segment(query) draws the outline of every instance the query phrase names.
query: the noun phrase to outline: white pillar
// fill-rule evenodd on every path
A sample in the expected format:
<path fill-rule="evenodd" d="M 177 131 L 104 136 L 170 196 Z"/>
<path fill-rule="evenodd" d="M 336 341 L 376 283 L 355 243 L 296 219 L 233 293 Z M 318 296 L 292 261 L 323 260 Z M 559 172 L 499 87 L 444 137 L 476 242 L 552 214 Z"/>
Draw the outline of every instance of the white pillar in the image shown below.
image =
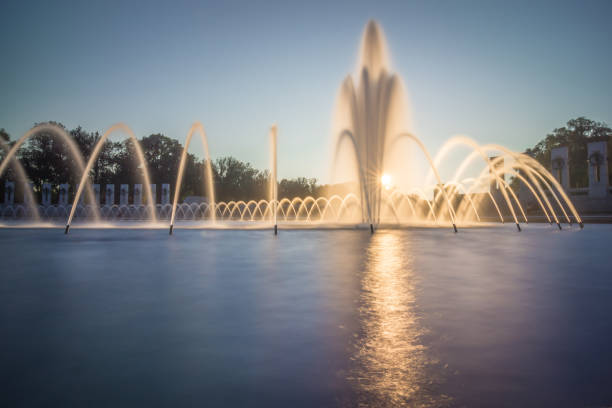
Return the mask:
<path fill-rule="evenodd" d="M 11 181 L 6 181 L 5 184 L 4 201 L 4 205 L 6 206 L 10 205 L 11 207 L 14 203 L 14 202 L 15 183 Z"/>
<path fill-rule="evenodd" d="M 110 206 L 114 205 L 114 195 L 115 185 L 113 184 L 108 184 L 106 185 L 105 194 L 105 204 L 106 206 Z"/>
<path fill-rule="evenodd" d="M 562 147 L 556 147 L 551 150 L 551 165 L 552 173 L 555 178 L 562 186 L 567 192 L 570 186 L 569 173 L 569 158 L 568 149 L 567 145 Z"/>
<path fill-rule="evenodd" d="M 608 172 L 607 141 L 588 142 L 587 147 L 589 186 L 589 196 L 601 198 L 606 197 L 608 192 Z"/>
<path fill-rule="evenodd" d="M 170 202 L 170 185 L 168 184 L 162 184 L 161 199 L 161 203 L 162 205 L 169 204 Z"/>
<path fill-rule="evenodd" d="M 65 183 L 66 184 L 60 184 L 59 187 L 59 194 L 58 205 L 63 206 L 67 206 L 68 204 L 69 184 Z"/>
<path fill-rule="evenodd" d="M 52 188 L 50 183 L 43 183 L 42 188 L 41 204 L 46 207 L 51 205 L 51 198 Z"/>
<path fill-rule="evenodd" d="M 154 184 L 151 184 L 151 193 L 152 197 L 153 205 L 156 205 L 157 201 L 156 186 L 158 185 Z M 149 204 L 151 204 L 150 202 Z"/>
<path fill-rule="evenodd" d="M 135 184 L 134 187 L 133 205 L 139 206 L 142 205 L 142 184 Z"/>
<path fill-rule="evenodd" d="M 85 187 L 81 193 L 80 197 L 79 195 L 78 205 L 84 205 L 84 197 L 86 193 L 85 191 L 86 187 Z M 79 184 L 77 184 L 75 190 L 75 192 L 78 191 L 79 187 Z"/>
<path fill-rule="evenodd" d="M 127 184 L 121 184 L 120 187 L 120 205 L 128 205 L 129 191 L 129 185 Z"/>
<path fill-rule="evenodd" d="M 95 199 L 95 205 L 99 206 L 100 204 L 100 184 L 94 184 L 93 187 Z"/>

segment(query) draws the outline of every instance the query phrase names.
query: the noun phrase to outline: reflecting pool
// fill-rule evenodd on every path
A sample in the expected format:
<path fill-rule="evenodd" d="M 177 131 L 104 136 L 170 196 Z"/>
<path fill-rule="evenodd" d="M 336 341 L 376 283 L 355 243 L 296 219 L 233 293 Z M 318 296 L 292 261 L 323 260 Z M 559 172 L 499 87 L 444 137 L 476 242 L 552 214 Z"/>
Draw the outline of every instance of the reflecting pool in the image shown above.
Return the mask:
<path fill-rule="evenodd" d="M 439 229 L 379 230 L 373 235 L 363 230 L 281 230 L 277 238 L 268 230 L 178 230 L 170 238 L 165 230 L 74 229 L 67 237 L 58 229 L 0 229 L 0 373 L 2 406 L 357 406 L 607 406 L 612 404 L 612 272 L 610 248 L 612 225 L 590 225 L 559 230 L 547 225 L 529 225 L 519 234 L 510 226 L 459 230 L 458 234 Z"/>

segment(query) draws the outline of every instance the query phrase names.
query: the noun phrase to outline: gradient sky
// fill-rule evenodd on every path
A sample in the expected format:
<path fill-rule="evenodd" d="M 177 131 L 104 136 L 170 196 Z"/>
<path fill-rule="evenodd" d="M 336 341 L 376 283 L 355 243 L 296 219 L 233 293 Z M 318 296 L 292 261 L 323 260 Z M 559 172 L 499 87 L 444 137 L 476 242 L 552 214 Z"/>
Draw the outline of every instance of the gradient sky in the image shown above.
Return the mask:
<path fill-rule="evenodd" d="M 480 142 L 500 143 L 516 150 L 525 150 L 568 119 L 583 115 L 612 125 L 612 1 L 538 2 L 449 1 L 287 2 L 80 1 L 2 1 L 0 8 L 0 124 L 16 139 L 36 122 L 56 120 L 71 128 L 81 125 L 88 130 L 104 130 L 115 122 L 124 121 L 141 137 L 158 131 L 182 141 L 195 120 L 205 123 L 213 156 L 232 155 L 261 169 L 268 166 L 267 130 L 274 121 L 279 125 L 279 177 L 307 176 L 328 182 L 332 111 L 341 80 L 355 69 L 361 32 L 370 17 L 380 22 L 386 34 L 394 69 L 403 79 L 409 95 L 414 130 L 434 153 L 451 134 L 466 133 Z"/>

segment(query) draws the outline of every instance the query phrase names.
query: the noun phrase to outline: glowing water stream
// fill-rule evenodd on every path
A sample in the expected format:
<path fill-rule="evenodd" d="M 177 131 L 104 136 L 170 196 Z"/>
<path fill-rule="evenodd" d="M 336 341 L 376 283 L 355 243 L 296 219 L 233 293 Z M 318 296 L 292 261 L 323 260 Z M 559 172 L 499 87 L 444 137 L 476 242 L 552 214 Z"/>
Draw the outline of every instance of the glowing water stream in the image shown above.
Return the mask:
<path fill-rule="evenodd" d="M 126 133 L 134 144 L 142 170 L 146 194 L 148 205 L 151 209 L 151 215 L 153 222 L 157 222 L 157 217 L 155 207 L 155 201 L 152 192 L 150 178 L 146 161 L 139 142 L 130 128 L 121 122 L 112 126 L 107 130 L 96 144 L 91 156 L 88 161 L 87 166 L 83 172 L 69 217 L 65 229 L 65 233 L 68 233 L 76 208 L 76 207 L 84 186 L 88 183 L 89 174 L 94 164 L 97 159 L 104 144 L 109 136 L 116 131 L 122 131 Z"/>
<path fill-rule="evenodd" d="M 212 222 L 214 223 L 216 219 L 215 206 L 215 195 L 211 160 L 208 143 L 205 130 L 203 126 L 200 122 L 196 122 L 190 129 L 187 135 L 179 166 L 172 208 L 169 233 L 172 234 L 174 226 L 177 205 L 183 178 L 184 168 L 185 168 L 188 149 L 193 135 L 196 131 L 200 134 L 205 154 L 205 173 L 204 178 L 210 202 L 210 207 L 209 212 L 211 215 Z"/>
<path fill-rule="evenodd" d="M 64 129 L 54 124 L 47 123 L 35 126 L 27 132 L 19 139 L 15 143 L 6 156 L 0 165 L 0 178 L 9 164 L 14 157 L 18 149 L 31 137 L 42 132 L 47 132 L 52 135 L 59 138 L 63 142 L 67 144 L 69 148 L 68 152 L 76 162 L 77 170 L 84 177 L 88 174 L 90 169 L 86 171 L 83 158 L 79 149 L 76 143 Z M 86 185 L 88 197 L 91 204 L 95 203 L 95 195 L 90 182 L 86 179 Z M 93 211 L 94 221 L 100 221 L 99 211 L 96 205 L 92 205 Z M 85 186 L 82 179 L 79 188 L 79 192 Z M 76 209 L 73 205 L 72 213 Z"/>
<path fill-rule="evenodd" d="M 272 204 L 272 209 L 274 228 L 274 232 L 276 236 L 278 229 L 277 220 L 278 192 L 277 169 L 277 126 L 273 125 L 270 129 L 269 137 L 270 139 L 270 150 L 271 166 L 270 189 L 270 200 Z"/>
<path fill-rule="evenodd" d="M 33 195 L 32 189 L 29 187 L 26 174 L 24 169 L 20 161 L 16 159 L 13 154 L 12 159 L 12 163 L 14 166 L 17 178 L 19 182 L 23 185 L 25 189 L 25 193 L 27 197 L 27 202 L 33 218 L 35 222 L 40 221 L 40 217 L 37 205 Z M 10 151 L 9 146 L 0 137 L 0 147 L 4 150 L 7 155 Z"/>

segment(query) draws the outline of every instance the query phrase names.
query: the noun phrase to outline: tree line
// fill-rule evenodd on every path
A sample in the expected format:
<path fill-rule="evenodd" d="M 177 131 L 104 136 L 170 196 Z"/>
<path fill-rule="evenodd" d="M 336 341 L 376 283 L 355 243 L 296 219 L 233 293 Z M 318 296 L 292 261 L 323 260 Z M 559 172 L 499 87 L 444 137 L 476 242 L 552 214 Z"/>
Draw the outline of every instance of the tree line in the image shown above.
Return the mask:
<path fill-rule="evenodd" d="M 62 183 L 69 183 L 72 187 L 72 194 L 81 177 L 76 161 L 70 153 L 69 146 L 62 140 L 49 132 L 41 131 L 32 136 L 17 150 L 17 156 L 33 186 L 34 191 L 39 197 L 43 183 L 51 183 L 54 187 Z M 220 157 L 211 163 L 217 201 L 269 199 L 269 170 L 256 170 L 250 163 L 241 161 L 233 157 Z M 136 154 L 134 143 L 129 139 L 117 142 L 106 141 L 90 173 L 92 183 L 103 185 L 110 184 L 133 184 L 142 183 L 142 170 Z M 182 144 L 177 140 L 162 134 L 157 133 L 138 139 L 146 161 L 151 183 L 158 184 L 157 191 L 161 191 L 161 184 L 165 183 L 170 184 L 172 194 L 174 194 L 179 164 L 183 150 Z M 181 200 L 188 196 L 207 196 L 204 181 L 206 163 L 188 152 L 181 189 Z M 321 188 L 313 178 L 298 177 L 293 179 L 282 179 L 278 184 L 279 198 L 312 195 L 316 196 Z M 86 162 L 92 153 L 95 146 L 102 136 L 99 132 L 88 132 L 80 126 L 68 131 Z M 0 180 L 0 189 L 4 190 L 5 180 L 17 181 L 14 167 L 10 166 Z M 7 148 L 16 143 L 4 129 L 0 129 L 0 137 Z M 16 184 L 17 189 L 15 198 L 18 202 L 23 194 L 19 192 L 23 187 Z M 6 157 L 6 149 L 0 149 L 0 161 Z M 49 122 L 65 128 L 61 123 Z"/>
<path fill-rule="evenodd" d="M 569 154 L 570 187 L 587 187 L 588 183 L 587 142 L 601 140 L 608 140 L 608 156 L 612 158 L 612 130 L 607 124 L 580 117 L 567 121 L 566 126 L 555 129 L 532 148 L 526 149 L 525 153 L 534 158 L 547 168 L 551 167 L 551 149 L 560 146 L 568 146 Z M 69 146 L 62 140 L 49 132 L 41 131 L 32 136 L 18 151 L 17 155 L 39 199 L 43 182 L 48 182 L 55 186 L 62 183 L 67 183 L 74 187 L 80 182 L 80 173 L 74 158 L 69 152 Z M 268 199 L 270 174 L 268 170 L 256 170 L 250 163 L 241 161 L 233 157 L 220 157 L 211 163 L 217 201 Z M 142 173 L 132 141 L 127 139 L 119 142 L 106 141 L 91 171 L 90 178 L 95 184 L 133 184 L 142 183 Z M 170 184 L 173 195 L 183 146 L 178 140 L 156 132 L 139 140 L 146 160 L 151 182 L 158 185 L 157 191 L 161 191 L 161 183 Z M 204 177 L 205 161 L 188 152 L 181 190 L 181 200 L 188 196 L 206 196 Z M 317 180 L 312 178 L 299 177 L 292 179 L 282 179 L 278 184 L 279 198 L 287 198 L 324 195 L 331 187 L 318 185 Z M 68 131 L 86 162 L 96 145 L 102 136 L 99 131 L 89 132 L 79 126 Z M 6 149 L 16 143 L 4 129 L 0 129 L 0 142 L 5 149 L 0 148 L 0 161 L 6 156 Z M 0 179 L 0 196 L 4 195 L 5 180 L 16 180 L 15 168 L 10 166 Z M 18 202 L 23 196 L 22 187 L 17 182 L 15 198 Z M 517 180 L 512 180 L 513 187 L 518 188 Z M 608 176 L 612 182 L 612 164 Z M 65 128 L 61 123 L 50 122 L 60 127 Z"/>

